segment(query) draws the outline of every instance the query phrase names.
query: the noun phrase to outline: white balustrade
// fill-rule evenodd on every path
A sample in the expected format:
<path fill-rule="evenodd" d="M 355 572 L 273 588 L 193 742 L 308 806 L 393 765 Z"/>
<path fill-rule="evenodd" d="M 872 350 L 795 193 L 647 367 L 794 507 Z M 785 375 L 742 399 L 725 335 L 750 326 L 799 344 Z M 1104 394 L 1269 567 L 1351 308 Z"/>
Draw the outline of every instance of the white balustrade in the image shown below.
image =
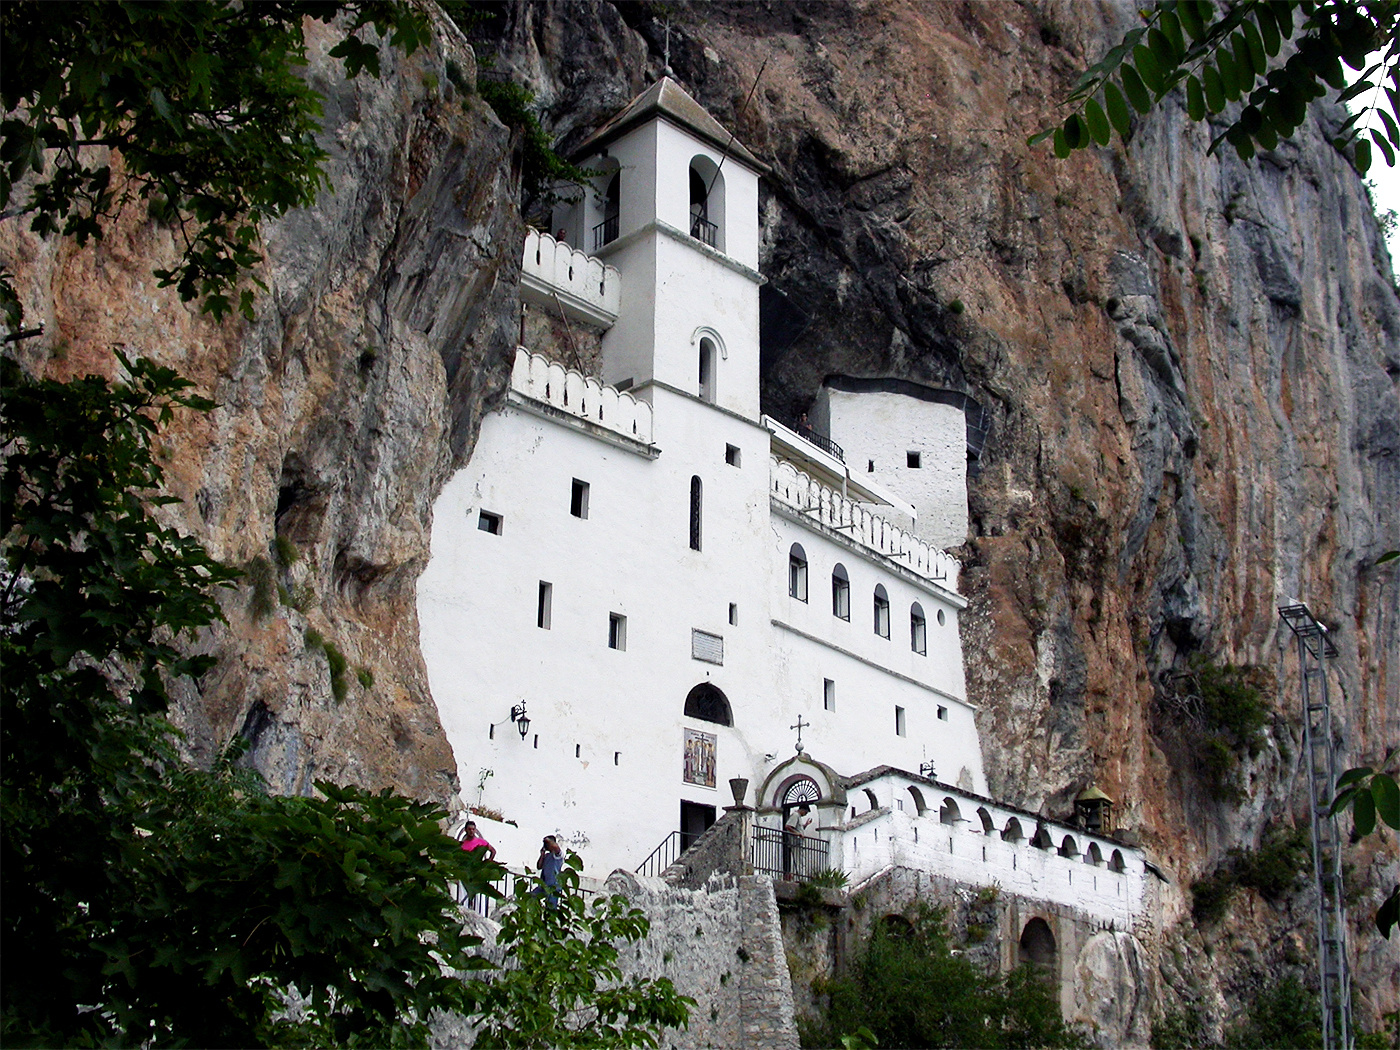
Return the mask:
<path fill-rule="evenodd" d="M 520 347 L 517 351 L 510 385 L 516 393 L 645 444 L 652 444 L 652 410 L 650 405 L 582 373 Z"/>
<path fill-rule="evenodd" d="M 961 566 L 959 561 L 944 551 L 928 544 L 831 488 L 817 481 L 785 460 L 770 456 L 772 496 L 802 513 L 928 579 L 939 581 L 952 590 L 956 590 Z"/>
<path fill-rule="evenodd" d="M 563 307 L 566 313 L 585 322 L 606 327 L 615 322 L 620 308 L 620 279 L 617 269 L 543 232 L 531 228 L 527 230 L 522 261 L 522 296 L 548 309 Z"/>

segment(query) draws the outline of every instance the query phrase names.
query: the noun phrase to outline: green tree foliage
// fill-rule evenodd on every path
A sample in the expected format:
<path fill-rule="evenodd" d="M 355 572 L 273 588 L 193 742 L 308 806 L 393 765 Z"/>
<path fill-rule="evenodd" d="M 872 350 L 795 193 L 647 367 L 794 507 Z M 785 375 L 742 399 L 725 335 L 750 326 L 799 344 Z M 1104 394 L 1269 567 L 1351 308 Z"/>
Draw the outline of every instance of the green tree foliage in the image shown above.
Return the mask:
<path fill-rule="evenodd" d="M 1221 919 L 1238 886 L 1256 889 L 1266 900 L 1277 901 L 1293 891 L 1310 868 L 1311 858 L 1308 834 L 1304 828 L 1275 825 L 1265 833 L 1259 849 L 1231 849 L 1226 860 L 1210 874 L 1192 884 L 1192 915 L 1199 924 L 1213 923 Z"/>
<path fill-rule="evenodd" d="M 449 885 L 458 880 L 483 893 L 497 869 L 471 860 L 440 829 L 443 812 L 409 800 L 322 785 L 323 799 L 273 799 L 224 764 L 211 774 L 185 767 L 175 755 L 173 729 L 163 716 L 171 679 L 201 676 L 213 661 L 185 652 L 199 630 L 222 618 L 213 591 L 237 575 L 211 559 L 197 542 L 156 521 L 151 509 L 170 503 L 150 442 L 176 407 L 208 408 L 173 371 L 118 354 L 128 377 L 113 384 L 93 376 L 67 383 L 29 379 L 9 360 L 0 361 L 0 503 L 4 568 L 0 615 L 0 748 L 0 886 L 6 954 L 25 963 L 7 968 L 0 1005 L 5 1045 L 180 1041 L 203 1046 L 273 1043 L 424 1043 L 427 1006 L 469 1007 L 466 987 L 442 971 L 478 966 L 461 931 Z M 289 996 L 308 1000 L 292 1020 L 280 1016 Z"/>
<path fill-rule="evenodd" d="M 1226 1030 L 1224 1044 L 1225 1050 L 1278 1050 L 1282 1048 L 1308 1050 L 1324 1046 L 1319 1023 L 1320 1007 L 1317 994 L 1304 986 L 1297 977 L 1290 975 L 1267 985 L 1252 999 L 1245 1014 L 1237 1023 Z"/>
<path fill-rule="evenodd" d="M 1346 771 L 1337 779 L 1337 790 L 1329 812 L 1335 815 L 1349 806 L 1352 810 L 1354 831 L 1358 837 L 1367 836 L 1377 829 L 1377 817 L 1392 828 L 1400 830 L 1400 790 L 1394 777 L 1387 773 L 1376 771 L 1369 767 L 1357 767 Z M 1400 921 L 1400 885 L 1394 887 L 1377 912 L 1375 919 L 1378 930 L 1388 939 L 1391 931 Z M 1389 766 L 1400 749 L 1394 749 L 1386 757 L 1383 766 Z"/>
<path fill-rule="evenodd" d="M 1062 1022 L 1053 982 L 1034 967 L 1024 966 L 1005 975 L 990 976 L 963 957 L 953 955 L 941 909 L 924 908 L 908 931 L 896 932 L 879 925 L 844 977 L 825 983 L 829 1005 L 822 1023 L 804 1032 L 804 1046 L 841 1046 L 843 1035 L 867 1029 L 881 1048 L 956 1046 L 965 1048 L 1078 1047 L 1086 1045 L 1079 1035 Z"/>
<path fill-rule="evenodd" d="M 521 881 L 511 906 L 503 910 L 497 942 L 508 958 L 505 969 L 483 983 L 477 1015 L 482 1026 L 474 1045 L 479 1048 L 588 1047 L 658 1047 L 665 1028 L 684 1028 L 695 1000 L 677 992 L 669 978 L 624 978 L 618 963 L 618 943 L 631 944 L 645 939 L 651 927 L 647 918 L 619 895 L 598 895 L 589 900 L 578 889 L 579 858 L 570 850 L 560 875 L 557 895 Z"/>
<path fill-rule="evenodd" d="M 426 17 L 413 5 L 387 2 L 282 2 L 267 0 L 255 4 L 110 1 L 55 4 L 28 0 L 0 5 L 5 60 L 0 66 L 0 98 L 7 114 L 0 122 L 0 217 L 26 216 L 35 233 L 71 235 L 79 244 L 102 236 L 103 224 L 125 201 L 136 199 L 175 229 L 181 257 L 173 267 L 156 271 L 163 285 L 174 285 L 183 301 L 201 298 L 204 310 L 221 319 L 243 274 L 259 261 L 257 224 L 313 202 L 323 183 L 324 152 L 315 141 L 321 98 L 299 74 L 307 53 L 302 28 L 305 16 L 327 22 L 345 15 L 344 35 L 329 53 L 343 62 L 347 75 L 379 71 L 379 41 L 364 39 L 371 29 L 409 53 L 428 37 Z M 0 305 L 12 330 L 19 327 L 19 305 L 9 279 L 0 279 Z M 245 287 L 238 292 L 241 312 L 252 317 L 253 290 Z"/>
<path fill-rule="evenodd" d="M 1258 668 L 1217 663 L 1194 657 L 1184 671 L 1178 673 L 1159 699 L 1190 750 L 1190 761 L 1210 794 L 1221 801 L 1238 804 L 1246 797 L 1240 769 L 1243 757 L 1256 758 L 1265 746 L 1269 711 L 1261 689 L 1265 679 Z"/>
<path fill-rule="evenodd" d="M 1091 144 L 1107 145 L 1114 131 L 1126 142 L 1131 132 L 1133 112 L 1147 113 L 1169 93 L 1184 86 L 1187 113 L 1194 122 L 1218 117 L 1233 103 L 1240 107 L 1218 121 L 1225 127 L 1211 143 L 1211 152 L 1227 141 L 1245 161 L 1259 149 L 1272 149 L 1304 122 L 1309 102 L 1333 92 L 1339 101 L 1360 100 L 1360 106 L 1333 141 L 1363 175 L 1370 168 L 1373 146 L 1391 167 L 1400 148 L 1400 6 L 1399 0 L 1243 0 L 1218 7 L 1210 0 L 1159 0 L 1144 12 L 1144 24 L 1133 29 L 1079 79 L 1065 102 L 1074 109 L 1061 125 L 1030 137 L 1030 145 L 1051 137 L 1055 154 L 1062 158 Z M 1343 63 L 1361 74 L 1349 88 Z M 1376 51 L 1381 60 L 1367 64 Z"/>

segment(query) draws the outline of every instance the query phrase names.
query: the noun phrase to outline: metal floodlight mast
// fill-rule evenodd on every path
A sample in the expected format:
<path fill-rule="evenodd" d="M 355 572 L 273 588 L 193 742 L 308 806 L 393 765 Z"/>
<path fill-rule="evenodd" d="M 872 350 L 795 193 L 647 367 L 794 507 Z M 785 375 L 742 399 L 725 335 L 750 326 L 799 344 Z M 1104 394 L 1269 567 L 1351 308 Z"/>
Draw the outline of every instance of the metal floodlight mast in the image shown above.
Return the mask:
<path fill-rule="evenodd" d="M 1314 879 L 1316 884 L 1318 957 L 1324 1048 L 1350 1050 L 1353 1046 L 1349 970 L 1346 939 L 1347 930 L 1342 882 L 1342 853 L 1336 817 L 1330 812 L 1337 774 L 1325 661 L 1339 655 L 1325 628 L 1303 603 L 1281 606 L 1278 613 L 1294 635 L 1298 656 L 1303 711 L 1304 749 L 1308 760 Z"/>

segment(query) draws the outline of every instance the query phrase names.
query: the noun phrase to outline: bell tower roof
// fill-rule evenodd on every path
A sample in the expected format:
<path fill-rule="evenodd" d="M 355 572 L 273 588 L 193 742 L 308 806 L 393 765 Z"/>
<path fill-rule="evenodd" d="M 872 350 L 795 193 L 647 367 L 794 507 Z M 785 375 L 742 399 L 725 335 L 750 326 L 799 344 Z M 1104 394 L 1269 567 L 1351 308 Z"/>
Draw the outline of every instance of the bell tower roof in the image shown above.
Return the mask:
<path fill-rule="evenodd" d="M 575 158 L 587 157 L 635 127 L 658 115 L 662 116 L 760 174 L 766 174 L 770 170 L 669 76 L 663 76 L 596 131 L 572 153 Z"/>

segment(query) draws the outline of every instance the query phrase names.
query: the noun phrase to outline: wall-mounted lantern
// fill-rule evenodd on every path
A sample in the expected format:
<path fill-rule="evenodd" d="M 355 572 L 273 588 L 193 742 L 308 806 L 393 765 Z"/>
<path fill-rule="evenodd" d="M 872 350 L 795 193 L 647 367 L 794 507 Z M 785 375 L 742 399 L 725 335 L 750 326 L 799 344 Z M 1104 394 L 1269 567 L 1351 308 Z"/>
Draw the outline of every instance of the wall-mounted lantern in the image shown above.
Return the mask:
<path fill-rule="evenodd" d="M 489 725 L 489 739 L 494 739 L 494 731 L 497 726 L 509 721 L 515 724 L 522 741 L 526 738 L 531 722 L 527 714 L 525 700 L 511 707 L 508 719 Z"/>

